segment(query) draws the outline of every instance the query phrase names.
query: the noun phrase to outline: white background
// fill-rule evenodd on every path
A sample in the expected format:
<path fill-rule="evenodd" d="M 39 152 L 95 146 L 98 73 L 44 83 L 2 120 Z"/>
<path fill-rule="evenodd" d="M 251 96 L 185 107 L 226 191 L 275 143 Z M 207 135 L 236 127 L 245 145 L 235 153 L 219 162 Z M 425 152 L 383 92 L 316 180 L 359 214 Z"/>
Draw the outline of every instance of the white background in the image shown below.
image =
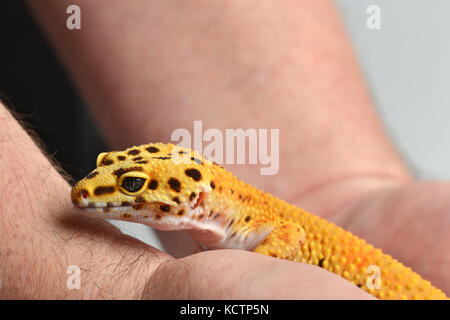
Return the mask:
<path fill-rule="evenodd" d="M 336 0 L 337 4 L 370 89 L 376 105 L 391 138 L 402 153 L 418 178 L 450 179 L 450 174 L 450 125 L 450 0 L 385 0 L 377 1 L 355 0 Z M 366 29 L 366 10 L 369 5 L 378 5 L 381 10 L 381 29 L 374 31 Z"/>

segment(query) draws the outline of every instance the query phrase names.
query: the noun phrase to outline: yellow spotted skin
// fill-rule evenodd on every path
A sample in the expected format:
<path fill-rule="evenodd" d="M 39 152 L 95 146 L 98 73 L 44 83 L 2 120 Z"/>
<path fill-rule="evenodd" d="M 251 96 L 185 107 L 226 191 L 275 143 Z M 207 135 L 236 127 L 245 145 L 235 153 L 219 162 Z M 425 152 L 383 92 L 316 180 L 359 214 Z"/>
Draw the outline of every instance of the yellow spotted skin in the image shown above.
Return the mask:
<path fill-rule="evenodd" d="M 220 166 L 204 158 L 196 152 L 169 144 L 153 143 L 123 150 L 100 154 L 97 160 L 97 168 L 73 187 L 71 195 L 74 205 L 86 211 L 95 212 L 95 216 L 143 223 L 159 229 L 172 230 L 187 229 L 205 248 L 232 248 L 248 250 L 278 258 L 316 265 L 332 272 L 346 279 L 362 289 L 380 299 L 448 299 L 444 293 L 412 270 L 349 232 L 331 223 L 241 181 Z"/>

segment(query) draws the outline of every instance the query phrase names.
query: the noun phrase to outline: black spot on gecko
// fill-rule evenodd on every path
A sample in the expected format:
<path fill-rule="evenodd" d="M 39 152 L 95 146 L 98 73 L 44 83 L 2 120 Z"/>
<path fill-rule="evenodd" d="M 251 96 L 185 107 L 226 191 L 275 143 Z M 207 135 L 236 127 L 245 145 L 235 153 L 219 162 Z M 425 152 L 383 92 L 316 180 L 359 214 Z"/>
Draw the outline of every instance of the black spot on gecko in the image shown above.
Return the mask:
<path fill-rule="evenodd" d="M 141 161 L 136 161 L 136 163 L 141 164 L 145 164 L 149 162 L 147 160 L 143 160 Z"/>
<path fill-rule="evenodd" d="M 237 232 L 235 232 L 229 237 L 234 237 L 235 236 Z"/>
<path fill-rule="evenodd" d="M 121 168 L 119 169 L 114 171 L 113 174 L 117 176 L 118 178 L 122 175 L 128 172 L 133 171 L 141 171 L 143 170 L 142 167 L 131 167 L 129 168 L 125 168 L 127 169 Z"/>
<path fill-rule="evenodd" d="M 120 161 L 122 161 L 126 160 L 126 157 L 122 155 L 120 155 L 116 158 Z"/>
<path fill-rule="evenodd" d="M 231 194 L 234 194 L 234 190 L 232 189 L 230 189 Z"/>
<path fill-rule="evenodd" d="M 92 172 L 86 176 L 87 179 L 91 179 L 98 175 L 100 173 L 96 171 L 94 171 Z"/>
<path fill-rule="evenodd" d="M 143 204 L 141 203 L 137 204 L 136 204 L 131 207 L 135 210 L 141 210 L 143 208 Z"/>
<path fill-rule="evenodd" d="M 180 204 L 180 201 L 178 197 L 174 197 L 172 200 L 178 204 Z"/>
<path fill-rule="evenodd" d="M 359 282 L 357 285 L 358 288 L 361 288 L 362 286 L 361 282 L 360 284 Z"/>
<path fill-rule="evenodd" d="M 215 189 L 215 185 L 214 181 L 211 181 L 210 183 L 210 187 L 213 189 Z"/>
<path fill-rule="evenodd" d="M 181 190 L 181 184 L 179 180 L 175 178 L 171 177 L 168 181 L 168 183 L 171 189 L 177 192 L 180 192 Z"/>
<path fill-rule="evenodd" d="M 232 218 L 227 227 L 231 227 L 231 226 L 234 222 L 234 218 L 233 220 Z"/>
<path fill-rule="evenodd" d="M 177 212 L 178 217 L 179 216 L 182 216 L 184 214 L 184 210 L 183 209 Z"/>
<path fill-rule="evenodd" d="M 156 159 L 167 160 L 172 158 L 167 156 L 164 156 L 160 157 L 152 157 L 152 159 Z"/>
<path fill-rule="evenodd" d="M 220 215 L 220 213 L 216 213 L 213 218 L 214 219 L 218 218 Z"/>
<path fill-rule="evenodd" d="M 200 181 L 202 177 L 202 176 L 199 170 L 192 168 L 185 170 L 185 174 L 189 177 L 190 177 L 195 181 Z"/>
<path fill-rule="evenodd" d="M 153 190 L 157 189 L 158 185 L 158 181 L 153 179 L 149 182 L 148 188 L 152 190 Z"/>
<path fill-rule="evenodd" d="M 161 216 L 160 215 L 156 215 L 155 217 L 157 220 L 161 219 Z"/>
<path fill-rule="evenodd" d="M 131 206 L 131 203 L 129 202 L 124 201 L 124 203 L 123 201 L 121 205 L 124 206 Z"/>
<path fill-rule="evenodd" d="M 145 202 L 145 199 L 141 196 L 137 196 L 135 199 L 135 201 L 136 203 Z"/>
<path fill-rule="evenodd" d="M 196 196 L 196 193 L 194 192 L 192 192 L 189 197 L 190 201 L 194 200 Z"/>
<path fill-rule="evenodd" d="M 324 258 L 323 258 L 319 260 L 318 265 L 319 267 L 323 268 L 323 266 Z"/>
<path fill-rule="evenodd" d="M 106 159 L 105 157 L 100 164 L 100 166 L 106 166 L 110 165 L 114 163 L 111 159 Z"/>
<path fill-rule="evenodd" d="M 245 221 L 248 222 L 249 222 L 249 221 L 251 217 L 250 216 L 246 216 Z"/>
<path fill-rule="evenodd" d="M 131 160 L 135 161 L 138 161 L 143 159 L 143 157 L 141 156 L 137 157 L 136 157 Z"/>
<path fill-rule="evenodd" d="M 165 212 L 169 212 L 170 210 L 170 206 L 168 205 L 161 205 L 160 208 L 161 211 Z"/>
<path fill-rule="evenodd" d="M 110 194 L 115 192 L 116 190 L 114 186 L 99 186 L 94 190 L 94 194 L 98 196 L 106 194 Z"/>
<path fill-rule="evenodd" d="M 154 147 L 149 147 L 145 149 L 150 153 L 156 153 L 160 151 L 158 148 Z"/>
<path fill-rule="evenodd" d="M 140 150 L 136 149 L 133 149 L 127 152 L 129 153 L 127 154 L 132 155 L 136 155 L 140 153 Z"/>
<path fill-rule="evenodd" d="M 178 155 L 187 154 L 189 153 L 185 151 L 179 151 L 178 153 L 180 154 Z"/>

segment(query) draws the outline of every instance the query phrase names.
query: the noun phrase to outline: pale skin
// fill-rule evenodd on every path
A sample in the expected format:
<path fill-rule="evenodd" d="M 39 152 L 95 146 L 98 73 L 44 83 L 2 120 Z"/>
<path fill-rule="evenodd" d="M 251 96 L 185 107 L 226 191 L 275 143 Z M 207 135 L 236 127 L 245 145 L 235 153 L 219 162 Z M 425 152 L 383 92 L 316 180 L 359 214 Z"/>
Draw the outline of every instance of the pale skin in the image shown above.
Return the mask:
<path fill-rule="evenodd" d="M 334 221 L 399 259 L 449 294 L 450 282 L 446 271 L 450 263 L 450 185 L 445 182 L 415 182 L 384 135 L 335 9 L 329 1 L 242 2 L 180 1 L 76 1 L 85 14 L 81 31 L 70 32 L 65 27 L 65 8 L 74 1 L 29 1 L 38 18 L 64 62 L 113 148 L 117 149 L 135 144 L 169 140 L 171 131 L 177 128 L 192 128 L 193 120 L 203 120 L 204 127 L 220 128 L 280 128 L 280 171 L 276 176 L 263 177 L 255 166 L 232 166 L 228 167 L 242 179 L 288 201 Z M 275 259 L 247 252 L 230 250 L 205 252 L 177 259 L 126 236 L 105 222 L 80 216 L 73 208 L 69 197 L 70 187 L 2 105 L 0 111 L 1 178 L 0 183 L 0 273 L 2 279 L 0 298 L 213 298 L 371 299 L 369 295 L 342 279 L 318 267 Z M 81 290 L 66 290 L 66 267 L 77 264 L 83 269 Z"/>

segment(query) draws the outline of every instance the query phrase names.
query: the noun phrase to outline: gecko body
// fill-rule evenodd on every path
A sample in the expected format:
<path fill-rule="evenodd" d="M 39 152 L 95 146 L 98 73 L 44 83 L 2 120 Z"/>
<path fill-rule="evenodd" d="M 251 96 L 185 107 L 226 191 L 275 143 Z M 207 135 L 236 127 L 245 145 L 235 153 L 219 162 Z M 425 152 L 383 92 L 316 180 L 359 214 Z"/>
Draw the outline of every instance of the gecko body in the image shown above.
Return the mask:
<path fill-rule="evenodd" d="M 97 168 L 76 184 L 71 193 L 72 202 L 88 215 L 105 219 L 114 219 L 145 224 L 160 230 L 187 230 L 196 241 L 205 249 L 229 248 L 246 250 L 278 258 L 317 265 L 346 279 L 355 285 L 381 299 L 446 299 L 445 294 L 412 270 L 349 232 L 321 218 L 290 204 L 241 181 L 222 167 L 201 156 L 197 152 L 170 144 L 154 143 L 129 148 L 125 150 L 102 153 L 97 157 Z"/>

